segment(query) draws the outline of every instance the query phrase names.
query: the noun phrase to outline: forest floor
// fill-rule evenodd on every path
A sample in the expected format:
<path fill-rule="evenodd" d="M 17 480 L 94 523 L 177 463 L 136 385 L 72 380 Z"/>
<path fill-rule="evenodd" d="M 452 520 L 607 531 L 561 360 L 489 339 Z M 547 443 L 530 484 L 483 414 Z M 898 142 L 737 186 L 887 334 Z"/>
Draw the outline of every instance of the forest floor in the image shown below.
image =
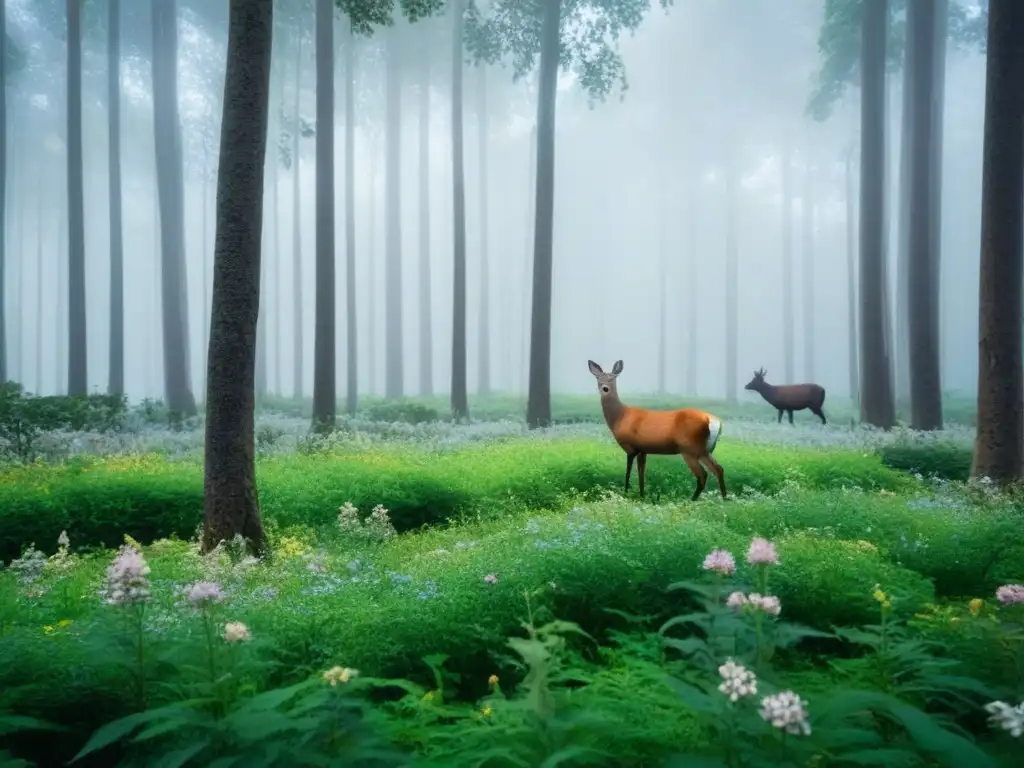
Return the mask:
<path fill-rule="evenodd" d="M 779 426 L 769 407 L 712 408 L 726 423 L 716 456 L 725 468 L 730 500 L 722 501 L 713 478 L 699 502 L 688 501 L 695 481 L 679 458 L 650 457 L 646 499 L 623 494 L 624 458 L 600 419 L 595 397 L 556 400 L 557 427 L 528 433 L 509 398 L 476 401 L 472 425 L 435 421 L 443 401 L 372 402 L 328 438 L 308 436 L 308 404 L 268 403 L 257 424 L 258 486 L 272 557 L 256 562 L 232 545 L 202 558 L 194 540 L 202 509 L 201 431 L 153 426 L 139 412 L 116 434 L 55 433 L 39 439 L 44 460 L 0 467 L 0 597 L 0 731 L 11 754 L 45 765 L 62 764 L 92 739 L 97 748 L 80 765 L 279 765 L 322 764 L 456 766 L 653 766 L 692 756 L 687 765 L 1010 765 L 1014 739 L 983 708 L 991 700 L 1019 704 L 1024 694 L 1024 605 L 995 599 L 998 587 L 1024 580 L 1019 497 L 965 480 L 973 434 L 968 410 L 951 404 L 949 429 L 928 436 L 854 428 L 840 405 L 825 428 L 805 414 Z M 139 568 L 137 550 L 149 569 L 135 578 L 149 600 L 131 602 L 140 592 L 100 592 Z M 756 694 L 740 688 L 728 658 L 757 674 Z M 769 697 L 789 689 L 804 699 L 804 710 Z M 45 723 L 65 728 L 58 738 L 40 739 Z M 748 596 L 742 609 L 724 604 L 733 591 Z M 109 570 L 121 545 L 120 570 Z"/>

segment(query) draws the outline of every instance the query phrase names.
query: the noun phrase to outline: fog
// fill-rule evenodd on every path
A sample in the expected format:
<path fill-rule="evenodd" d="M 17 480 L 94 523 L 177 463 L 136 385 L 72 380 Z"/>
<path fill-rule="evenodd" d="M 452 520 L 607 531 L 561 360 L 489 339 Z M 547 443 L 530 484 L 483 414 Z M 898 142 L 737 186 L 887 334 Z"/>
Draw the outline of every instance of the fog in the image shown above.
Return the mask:
<path fill-rule="evenodd" d="M 825 4 L 819 0 L 680 0 L 666 12 L 654 6 L 633 36 L 620 41 L 629 87 L 594 105 L 570 71 L 560 75 L 557 106 L 551 387 L 554 392 L 591 392 L 588 357 L 606 367 L 623 358 L 622 396 L 658 390 L 717 398 L 726 396 L 726 161 L 731 146 L 739 184 L 733 225 L 737 254 L 739 399 L 753 402 L 759 396 L 741 389 L 756 367 L 783 383 L 783 151 L 793 150 L 793 291 L 796 381 L 815 380 L 836 396 L 850 393 L 845 164 L 848 148 L 859 146 L 859 90 L 850 87 L 826 121 L 812 121 L 804 111 L 822 61 L 817 42 Z M 430 19 L 352 38 L 340 14 L 336 20 L 335 175 L 339 398 L 344 394 L 345 337 L 344 46 L 356 45 L 356 209 L 360 394 L 384 394 L 385 285 L 385 44 L 395 35 L 402 46 L 401 222 L 404 394 L 419 393 L 419 100 L 424 60 L 430 65 L 429 177 L 433 384 L 437 393 L 449 390 L 452 336 L 451 39 L 446 18 Z M 7 76 L 7 376 L 44 395 L 67 388 L 67 259 L 66 56 L 62 4 L 57 0 L 7 0 L 7 35 L 25 55 L 25 67 Z M 535 75 L 514 83 L 510 68 L 466 65 L 465 90 L 469 390 L 478 389 L 481 301 L 488 306 L 491 390 L 525 392 L 533 259 Z M 121 71 L 125 262 L 125 387 L 130 400 L 164 397 L 149 3 L 125 3 Z M 950 44 L 947 52 L 943 150 L 941 288 L 943 390 L 970 393 L 976 388 L 984 57 Z M 179 103 L 184 161 L 189 334 L 193 388 L 202 398 L 213 252 L 216 166 L 226 45 L 226 2 L 179 0 Z M 298 95 L 302 119 L 314 121 L 313 15 L 311 9 L 297 25 L 293 12 L 277 12 L 265 211 L 261 313 L 267 332 L 267 389 L 286 396 L 294 395 L 293 174 L 281 161 L 296 104 L 295 62 L 301 61 Z M 83 120 L 88 368 L 89 390 L 106 391 L 108 378 L 110 279 L 105 3 L 89 3 L 83 15 Z M 311 395 L 313 379 L 315 140 L 300 139 L 303 395 Z M 888 78 L 888 296 L 895 301 L 902 73 Z M 487 287 L 480 290 L 480 255 L 485 246 L 491 268 Z M 694 334 L 698 365 L 688 380 L 687 348 Z M 804 334 L 812 328 L 813 371 L 808 370 Z M 813 258 L 813 290 L 804 287 L 806 257 Z M 480 183 L 481 140 L 486 154 L 486 190 Z M 488 221 L 486 245 L 480 236 L 483 206 Z"/>

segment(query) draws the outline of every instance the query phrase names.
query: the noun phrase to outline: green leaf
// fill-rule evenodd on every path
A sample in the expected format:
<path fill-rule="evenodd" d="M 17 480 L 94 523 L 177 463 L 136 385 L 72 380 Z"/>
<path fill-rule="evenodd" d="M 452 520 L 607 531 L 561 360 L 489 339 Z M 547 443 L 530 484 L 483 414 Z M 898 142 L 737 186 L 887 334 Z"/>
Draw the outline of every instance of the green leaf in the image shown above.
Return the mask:
<path fill-rule="evenodd" d="M 699 712 L 714 714 L 720 714 L 725 702 L 720 703 L 714 700 L 707 694 L 693 686 L 674 677 L 670 677 L 666 679 L 668 685 L 686 705 Z"/>
<path fill-rule="evenodd" d="M 843 763 L 851 763 L 857 765 L 882 766 L 886 768 L 898 768 L 898 766 L 913 766 L 919 764 L 919 757 L 911 752 L 895 748 L 879 748 L 867 750 L 843 752 L 841 756 Z"/>
<path fill-rule="evenodd" d="M 703 612 L 696 612 L 687 614 L 676 616 L 668 620 L 659 628 L 658 633 L 663 635 L 667 630 L 676 626 L 690 624 L 700 627 L 707 623 L 707 614 Z"/>
<path fill-rule="evenodd" d="M 911 706 L 893 701 L 888 710 L 904 727 L 917 745 L 952 768 L 960 768 L 967 765 L 973 768 L 997 768 L 997 763 L 972 742 L 939 726 L 933 718 L 920 710 Z"/>
<path fill-rule="evenodd" d="M 187 764 L 191 759 L 203 751 L 212 743 L 212 739 L 209 735 L 205 737 L 178 749 L 167 752 L 162 755 L 160 759 L 153 763 L 153 768 L 181 768 Z"/>
<path fill-rule="evenodd" d="M 727 764 L 725 761 L 717 757 L 683 754 L 680 754 L 671 756 L 665 764 L 665 768 L 726 768 Z"/>
<path fill-rule="evenodd" d="M 70 762 L 74 763 L 86 755 L 115 743 L 126 737 L 138 727 L 166 715 L 165 708 L 161 708 L 133 714 L 106 724 L 93 733 L 89 740 Z"/>
<path fill-rule="evenodd" d="M 0 735 L 6 735 L 20 731 L 37 730 L 60 731 L 66 730 L 63 726 L 55 725 L 39 719 L 31 717 L 18 715 L 9 715 L 5 714 L 0 716 Z"/>

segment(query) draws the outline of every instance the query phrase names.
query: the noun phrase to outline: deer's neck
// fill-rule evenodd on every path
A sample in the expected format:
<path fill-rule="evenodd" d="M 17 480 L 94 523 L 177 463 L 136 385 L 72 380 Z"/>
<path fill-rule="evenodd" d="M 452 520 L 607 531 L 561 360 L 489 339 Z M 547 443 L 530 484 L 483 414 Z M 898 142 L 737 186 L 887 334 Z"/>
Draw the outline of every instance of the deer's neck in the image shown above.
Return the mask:
<path fill-rule="evenodd" d="M 777 386 L 765 383 L 761 387 L 759 391 L 763 398 L 770 404 L 774 404 L 777 393 Z"/>
<path fill-rule="evenodd" d="M 622 402 L 617 395 L 610 395 L 602 398 L 602 410 L 608 426 L 613 432 L 625 411 L 626 407 Z"/>

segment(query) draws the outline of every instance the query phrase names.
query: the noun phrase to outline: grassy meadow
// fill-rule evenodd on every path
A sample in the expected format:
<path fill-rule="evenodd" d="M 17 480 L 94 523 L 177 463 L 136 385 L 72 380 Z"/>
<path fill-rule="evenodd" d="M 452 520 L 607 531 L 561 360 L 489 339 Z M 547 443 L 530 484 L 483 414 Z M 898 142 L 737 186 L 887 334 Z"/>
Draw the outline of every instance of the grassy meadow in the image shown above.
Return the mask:
<path fill-rule="evenodd" d="M 623 492 L 625 459 L 601 420 L 597 397 L 556 397 L 554 427 L 530 433 L 522 424 L 522 401 L 497 395 L 472 401 L 473 424 L 451 424 L 443 400 L 368 401 L 330 437 L 308 436 L 308 403 L 266 401 L 257 417 L 258 488 L 272 554 L 257 562 L 235 541 L 204 558 L 195 541 L 202 514 L 202 433 L 197 424 L 170 421 L 157 403 L 145 403 L 100 429 L 40 429 L 0 466 L 0 682 L 0 765 L 74 765 L 203 766 L 357 765 L 362 766 L 1007 766 L 1019 764 L 1024 697 L 1024 586 L 1024 546 L 1020 497 L 967 479 L 973 430 L 970 405 L 951 399 L 943 433 L 880 432 L 856 426 L 851 407 L 831 405 L 826 428 L 805 413 L 779 426 L 770 406 L 701 402 L 726 422 L 716 456 L 724 467 L 731 498 L 723 502 L 712 477 L 700 501 L 689 502 L 695 482 L 680 458 L 650 457 L 646 500 Z M 0 408 L 0 436 L 26 433 Z M 635 404 L 678 408 L 679 400 L 652 397 Z"/>

